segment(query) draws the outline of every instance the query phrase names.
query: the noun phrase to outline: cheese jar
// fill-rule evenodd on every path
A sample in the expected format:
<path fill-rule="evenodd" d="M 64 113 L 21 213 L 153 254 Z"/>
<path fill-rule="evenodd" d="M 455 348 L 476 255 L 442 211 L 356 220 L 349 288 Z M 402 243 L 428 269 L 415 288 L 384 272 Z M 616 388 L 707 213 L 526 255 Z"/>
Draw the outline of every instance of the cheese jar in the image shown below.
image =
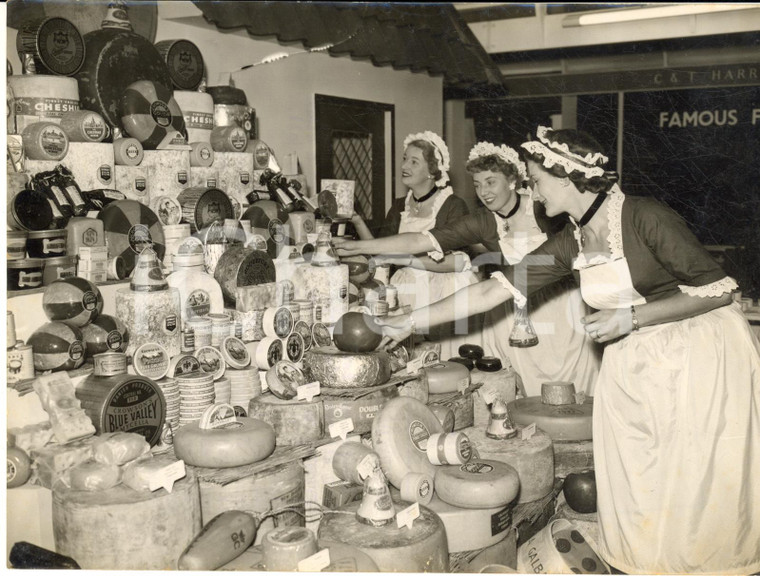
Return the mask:
<path fill-rule="evenodd" d="M 223 313 L 224 303 L 221 288 L 214 277 L 204 271 L 204 254 L 200 252 L 186 254 L 176 254 L 173 259 L 173 271 L 167 278 L 168 285 L 179 290 L 181 303 L 181 317 L 183 322 L 195 317 L 204 317 L 211 313 Z M 196 332 L 196 348 L 199 346 Z"/>
<path fill-rule="evenodd" d="M 67 231 L 64 229 L 60 230 L 42 230 L 29 232 L 27 240 L 27 252 L 31 258 L 52 258 L 66 255 L 67 251 Z"/>

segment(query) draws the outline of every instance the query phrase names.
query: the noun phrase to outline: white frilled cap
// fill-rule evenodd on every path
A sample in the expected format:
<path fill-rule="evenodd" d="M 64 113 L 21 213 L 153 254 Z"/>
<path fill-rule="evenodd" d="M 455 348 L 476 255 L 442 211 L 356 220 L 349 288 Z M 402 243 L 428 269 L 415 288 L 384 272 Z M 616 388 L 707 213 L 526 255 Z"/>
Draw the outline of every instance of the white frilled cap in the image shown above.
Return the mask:
<path fill-rule="evenodd" d="M 444 187 L 449 180 L 448 171 L 450 168 L 450 157 L 448 148 L 439 135 L 431 131 L 426 131 L 419 133 L 411 134 L 406 137 L 403 144 L 404 150 L 408 147 L 410 143 L 416 140 L 420 140 L 428 142 L 433 146 L 438 168 L 441 172 L 441 177 L 434 183 L 439 187 Z"/>

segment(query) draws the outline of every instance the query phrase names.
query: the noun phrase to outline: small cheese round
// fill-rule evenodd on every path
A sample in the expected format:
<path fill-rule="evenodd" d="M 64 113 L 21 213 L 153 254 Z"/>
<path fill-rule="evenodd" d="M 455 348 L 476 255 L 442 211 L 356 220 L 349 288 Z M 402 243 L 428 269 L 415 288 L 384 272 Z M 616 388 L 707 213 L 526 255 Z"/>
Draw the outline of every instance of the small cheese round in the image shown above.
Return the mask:
<path fill-rule="evenodd" d="M 520 483 L 517 471 L 510 465 L 492 460 L 471 460 L 466 464 L 454 466 L 441 466 L 436 468 L 435 483 L 436 493 L 441 500 L 452 505 L 464 508 L 492 508 L 506 505 L 515 499 L 519 491 Z"/>
<path fill-rule="evenodd" d="M 318 552 L 316 536 L 310 529 L 304 527 L 290 526 L 284 526 L 271 531 L 265 534 L 262 545 L 267 571 L 298 571 L 298 563 Z"/>
<path fill-rule="evenodd" d="M 201 429 L 198 421 L 180 427 L 174 434 L 174 451 L 177 458 L 183 460 L 189 465 L 213 468 L 225 468 L 241 466 L 257 462 L 266 458 L 275 450 L 275 432 L 273 427 L 257 418 L 237 418 L 236 423 L 221 428 L 211 429 Z"/>

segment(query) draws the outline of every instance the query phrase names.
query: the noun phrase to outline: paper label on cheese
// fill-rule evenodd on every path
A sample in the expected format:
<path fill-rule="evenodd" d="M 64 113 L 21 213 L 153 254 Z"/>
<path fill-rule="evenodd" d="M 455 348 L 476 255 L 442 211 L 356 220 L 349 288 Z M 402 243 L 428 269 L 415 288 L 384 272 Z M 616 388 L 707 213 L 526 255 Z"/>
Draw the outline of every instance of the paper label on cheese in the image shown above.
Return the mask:
<path fill-rule="evenodd" d="M 537 430 L 537 426 L 535 422 L 527 426 L 521 430 L 521 440 L 528 440 L 534 436 Z"/>
<path fill-rule="evenodd" d="M 352 418 L 348 418 L 334 423 L 329 426 L 329 430 L 331 438 L 339 437 L 344 441 L 349 433 L 354 430 L 354 426 Z"/>
<path fill-rule="evenodd" d="M 410 423 L 409 430 L 409 437 L 414 446 L 421 452 L 426 453 L 427 443 L 430 436 L 430 433 L 426 426 L 419 420 L 415 420 Z"/>
<path fill-rule="evenodd" d="M 320 381 L 315 381 L 310 383 L 304 384 L 297 388 L 297 396 L 298 400 L 305 400 L 311 402 L 314 396 L 319 395 L 321 391 L 320 388 Z"/>
<path fill-rule="evenodd" d="M 469 387 L 469 378 L 462 378 L 457 384 L 457 390 L 464 394 Z"/>
<path fill-rule="evenodd" d="M 424 359 L 421 357 L 416 359 L 408 361 L 406 368 L 408 374 L 414 374 L 420 371 L 424 364 Z"/>
<path fill-rule="evenodd" d="M 162 487 L 171 493 L 175 481 L 185 477 L 186 473 L 185 465 L 183 459 L 170 464 L 165 467 L 155 471 L 150 475 L 149 482 L 149 487 L 151 491 L 155 491 Z"/>
<path fill-rule="evenodd" d="M 411 529 L 413 525 L 413 521 L 420 516 L 420 512 L 419 503 L 415 501 L 415 503 L 398 513 L 396 517 L 398 529 L 405 526 L 409 529 Z"/>
<path fill-rule="evenodd" d="M 491 535 L 495 536 L 503 532 L 512 525 L 512 508 L 508 506 L 503 509 L 495 513 L 491 517 Z"/>
<path fill-rule="evenodd" d="M 331 563 L 330 558 L 329 548 L 325 548 L 320 551 L 298 562 L 298 572 L 319 572 L 328 567 Z"/>
<path fill-rule="evenodd" d="M 371 454 L 367 454 L 361 461 L 357 466 L 357 471 L 359 475 L 362 480 L 369 476 L 374 470 L 377 459 Z"/>
<path fill-rule="evenodd" d="M 259 371 L 259 376 L 261 384 L 262 392 L 266 392 L 270 389 L 266 380 L 266 375 L 267 371 Z"/>

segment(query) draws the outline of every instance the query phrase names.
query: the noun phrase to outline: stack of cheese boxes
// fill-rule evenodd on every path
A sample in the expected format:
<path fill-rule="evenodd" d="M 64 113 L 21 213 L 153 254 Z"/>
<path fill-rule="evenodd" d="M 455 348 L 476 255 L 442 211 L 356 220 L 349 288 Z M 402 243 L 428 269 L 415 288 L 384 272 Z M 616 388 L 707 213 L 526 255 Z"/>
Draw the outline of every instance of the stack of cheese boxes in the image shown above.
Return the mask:
<path fill-rule="evenodd" d="M 78 254 L 79 258 L 77 272 L 78 276 L 97 284 L 105 282 L 107 278 L 108 258 L 107 246 L 81 246 L 78 250 Z"/>

